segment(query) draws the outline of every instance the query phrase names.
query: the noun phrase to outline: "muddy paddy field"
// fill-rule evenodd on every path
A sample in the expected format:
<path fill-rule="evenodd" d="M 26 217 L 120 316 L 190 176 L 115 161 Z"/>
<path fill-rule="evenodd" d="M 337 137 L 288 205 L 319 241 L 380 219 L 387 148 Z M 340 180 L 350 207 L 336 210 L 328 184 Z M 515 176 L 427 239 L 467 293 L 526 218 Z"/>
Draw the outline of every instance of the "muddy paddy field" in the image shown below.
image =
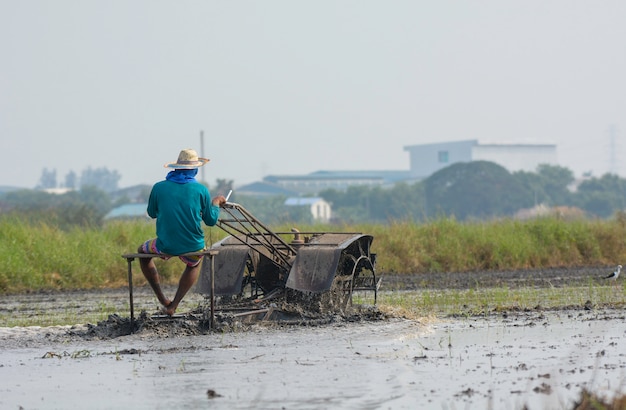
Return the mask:
<path fill-rule="evenodd" d="M 99 323 L 44 327 L 0 327 L 0 409 L 132 408 L 137 409 L 192 408 L 229 409 L 417 409 L 573 409 L 584 388 L 606 399 L 626 392 L 626 328 L 624 304 L 598 305 L 592 302 L 555 309 L 498 309 L 477 315 L 412 317 L 408 319 L 388 309 L 367 307 L 343 314 L 331 314 L 307 320 L 246 323 L 223 315 L 216 318 L 216 329 L 210 330 L 197 315 L 168 320 L 151 317 L 158 304 L 147 287 L 134 289 L 138 330 L 130 335 L 127 289 L 4 296 L 0 317 L 37 315 L 57 311 L 62 315 L 76 314 L 77 323 L 90 312 L 112 307 L 118 313 Z M 474 285 L 518 287 L 558 286 L 562 283 L 588 285 L 589 277 L 598 278 L 603 270 L 555 270 L 551 271 L 431 275 L 408 278 L 386 277 L 381 292 L 405 292 L 419 299 L 419 289 L 461 289 Z M 205 302 L 200 295 L 190 294 L 179 310 L 184 313 L 195 310 Z M 623 297 L 622 283 L 612 289 Z"/>

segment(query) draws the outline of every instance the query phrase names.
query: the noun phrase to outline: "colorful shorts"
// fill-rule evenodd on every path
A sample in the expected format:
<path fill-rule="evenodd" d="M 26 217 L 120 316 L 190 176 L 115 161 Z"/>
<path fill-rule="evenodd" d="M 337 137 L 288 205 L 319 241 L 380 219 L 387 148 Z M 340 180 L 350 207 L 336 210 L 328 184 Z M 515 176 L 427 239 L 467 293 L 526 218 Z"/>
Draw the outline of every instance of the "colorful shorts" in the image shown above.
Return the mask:
<path fill-rule="evenodd" d="M 171 255 L 165 254 L 158 249 L 156 245 L 157 239 L 155 238 L 149 240 L 142 244 L 141 248 L 144 253 L 158 254 L 161 259 L 167 260 L 171 258 Z M 188 256 L 180 255 L 179 258 L 182 261 L 189 267 L 194 267 L 201 263 L 202 257 L 201 255 L 193 256 Z"/>

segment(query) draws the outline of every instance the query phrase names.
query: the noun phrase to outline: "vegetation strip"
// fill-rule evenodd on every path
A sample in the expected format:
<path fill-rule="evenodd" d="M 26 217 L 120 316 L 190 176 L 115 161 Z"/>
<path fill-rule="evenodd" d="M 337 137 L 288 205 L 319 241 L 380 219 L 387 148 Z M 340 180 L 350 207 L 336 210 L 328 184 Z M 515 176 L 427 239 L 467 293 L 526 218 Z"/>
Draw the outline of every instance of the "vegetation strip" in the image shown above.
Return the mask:
<path fill-rule="evenodd" d="M 323 225 L 299 226 L 301 231 L 327 231 L 366 232 L 374 237 L 373 250 L 377 255 L 377 271 L 381 274 L 411 274 L 536 269 L 555 267 L 605 266 L 609 269 L 626 260 L 626 215 L 618 214 L 615 220 L 563 220 L 556 217 L 548 217 L 521 222 L 509 219 L 486 222 L 460 222 L 450 218 L 438 219 L 426 223 L 398 222 L 387 225 L 352 225 L 339 227 Z M 2 243 L 0 250 L 0 294 L 53 290 L 94 289 L 124 287 L 127 277 L 127 266 L 121 255 L 135 250 L 144 239 L 155 235 L 153 222 L 137 221 L 118 221 L 99 227 L 74 227 L 66 229 L 35 219 L 8 214 L 0 214 L 0 236 Z M 164 283 L 176 283 L 181 268 L 178 263 L 157 261 Z M 220 240 L 226 235 L 219 228 L 206 228 L 207 246 Z M 288 232 L 292 226 L 277 226 L 276 232 Z M 137 277 L 137 284 L 144 284 L 143 278 Z"/>

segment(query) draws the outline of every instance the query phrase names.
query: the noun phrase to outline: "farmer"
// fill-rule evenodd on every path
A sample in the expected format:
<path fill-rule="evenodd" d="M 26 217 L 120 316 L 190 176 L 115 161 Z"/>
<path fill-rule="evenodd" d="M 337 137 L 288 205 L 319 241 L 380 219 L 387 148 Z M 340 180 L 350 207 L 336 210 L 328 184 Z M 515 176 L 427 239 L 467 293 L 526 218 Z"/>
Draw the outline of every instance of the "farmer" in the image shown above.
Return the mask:
<path fill-rule="evenodd" d="M 206 186 L 198 182 L 195 178 L 199 168 L 210 160 L 199 157 L 194 149 L 184 149 L 180 153 L 176 162 L 164 164 L 165 168 L 172 169 L 163 181 L 156 183 L 151 189 L 147 210 L 149 216 L 156 219 L 156 238 L 148 240 L 139 247 L 138 252 L 156 254 L 163 259 L 167 259 L 171 256 L 178 256 L 187 265 L 180 278 L 178 288 L 173 300 L 168 299 L 163 293 L 160 284 L 159 274 L 152 258 L 140 258 L 140 265 L 143 273 L 163 307 L 162 313 L 172 316 L 181 301 L 197 279 L 200 268 L 201 256 L 180 256 L 187 253 L 205 250 L 205 243 L 202 222 L 209 226 L 214 226 L 217 222 L 221 206 L 227 201 L 221 194 L 212 199 Z"/>

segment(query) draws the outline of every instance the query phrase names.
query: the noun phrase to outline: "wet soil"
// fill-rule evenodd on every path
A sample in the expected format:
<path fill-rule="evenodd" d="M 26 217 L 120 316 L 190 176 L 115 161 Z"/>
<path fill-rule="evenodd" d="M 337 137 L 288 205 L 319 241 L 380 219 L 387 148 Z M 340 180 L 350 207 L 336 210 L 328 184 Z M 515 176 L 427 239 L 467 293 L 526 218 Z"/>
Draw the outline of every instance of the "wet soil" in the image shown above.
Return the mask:
<path fill-rule="evenodd" d="M 596 267 L 562 268 L 532 269 L 509 271 L 484 271 L 437 273 L 413 275 L 397 275 L 387 274 L 382 276 L 385 289 L 392 290 L 448 289 L 465 289 L 499 287 L 517 288 L 540 287 L 586 286 L 590 283 L 601 283 L 606 275 L 614 270 L 614 266 L 600 266 Z"/>
<path fill-rule="evenodd" d="M 219 312 L 210 328 L 202 295 L 189 294 L 180 310 L 185 313 L 173 319 L 156 316 L 157 304 L 148 287 L 135 288 L 136 326 L 131 334 L 127 289 L 90 292 L 48 293 L 7 296 L 0 312 L 27 315 L 51 309 L 82 312 L 107 306 L 119 306 L 119 313 L 99 323 L 57 327 L 30 327 L 0 328 L 0 408 L 12 408 L 252 408 L 318 409 L 323 408 L 511 408 L 571 408 L 584 388 L 605 396 L 626 393 L 625 309 L 570 307 L 559 311 L 497 312 L 479 317 L 406 319 L 390 317 L 370 306 L 342 312 L 291 311 L 279 321 L 259 322 L 232 312 Z M 500 286 L 560 286 L 599 280 L 610 268 L 468 273 L 384 277 L 382 289 L 465 288 Z"/>
<path fill-rule="evenodd" d="M 255 319 L 265 316 L 272 320 L 279 320 L 283 324 L 324 324 L 339 321 L 367 321 L 385 316 L 374 308 L 338 309 L 334 306 L 329 306 L 324 310 L 310 308 L 306 300 L 288 304 L 272 301 L 256 306 L 262 312 L 258 315 L 243 315 L 237 311 L 222 311 L 218 299 L 216 316 L 210 322 L 208 298 L 192 291 L 185 298 L 179 309 L 180 314 L 173 320 L 158 314 L 160 308 L 149 286 L 134 286 L 133 293 L 135 320 L 131 326 L 128 288 L 62 292 L 51 291 L 7 296 L 0 306 L 0 317 L 7 315 L 25 317 L 37 316 L 44 312 L 49 316 L 73 314 L 79 324 L 80 318 L 103 309 L 118 313 L 96 324 L 86 324 L 84 331 L 74 330 L 67 335 L 75 338 L 98 339 L 114 338 L 136 332 L 168 332 L 172 335 L 194 335 L 217 331 L 221 332 L 246 330 Z M 574 269 L 556 268 L 541 270 L 521 270 L 517 271 L 444 273 L 411 275 L 383 275 L 381 291 L 411 291 L 427 289 L 464 289 L 498 287 L 516 288 L 574 286 L 588 286 L 590 282 L 601 283 L 605 275 L 611 271 L 611 267 L 575 268 Z M 568 306 L 567 309 L 589 309 L 590 306 Z M 170 294 L 176 292 L 174 286 L 167 289 Z M 500 310 L 497 314 L 507 314 Z"/>

